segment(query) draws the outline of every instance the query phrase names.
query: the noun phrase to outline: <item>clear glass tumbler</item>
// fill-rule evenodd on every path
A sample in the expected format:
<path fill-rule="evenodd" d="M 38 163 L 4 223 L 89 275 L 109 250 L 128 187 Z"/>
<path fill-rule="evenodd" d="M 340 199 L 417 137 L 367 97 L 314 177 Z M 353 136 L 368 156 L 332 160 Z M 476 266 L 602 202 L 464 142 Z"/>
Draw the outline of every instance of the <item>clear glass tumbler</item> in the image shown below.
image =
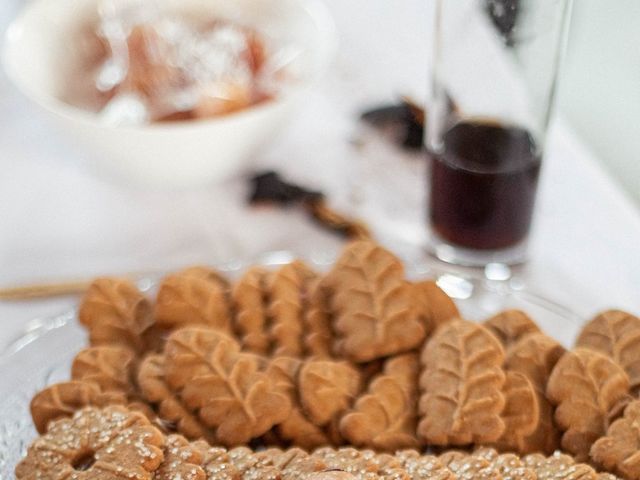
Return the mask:
<path fill-rule="evenodd" d="M 434 49 L 425 139 L 429 158 L 429 197 L 430 251 L 441 260 L 462 265 L 481 266 L 491 263 L 516 264 L 525 261 L 545 141 L 556 88 L 557 73 L 564 48 L 572 0 L 435 0 Z"/>

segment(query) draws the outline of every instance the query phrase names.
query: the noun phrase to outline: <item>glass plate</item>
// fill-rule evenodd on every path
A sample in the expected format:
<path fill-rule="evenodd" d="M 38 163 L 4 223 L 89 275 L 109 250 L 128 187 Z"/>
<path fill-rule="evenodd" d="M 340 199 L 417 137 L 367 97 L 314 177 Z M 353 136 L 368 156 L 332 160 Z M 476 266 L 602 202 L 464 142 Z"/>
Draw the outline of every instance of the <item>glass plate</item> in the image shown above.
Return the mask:
<path fill-rule="evenodd" d="M 72 360 L 76 353 L 86 345 L 86 334 L 76 321 L 76 310 L 55 317 L 33 320 L 23 336 L 15 341 L 0 357 L 0 475 L 0 479 L 14 479 L 13 469 L 36 434 L 31 422 L 29 411 L 29 403 L 34 393 L 49 384 L 68 379 Z M 577 333 L 581 322 L 579 317 L 557 303 L 543 298 L 511 281 L 490 281 L 485 278 L 474 278 L 460 273 L 426 264 L 419 264 L 407 270 L 411 278 L 436 278 L 439 285 L 456 300 L 463 316 L 473 320 L 481 320 L 503 309 L 518 308 L 527 311 L 538 323 L 543 330 L 566 346 L 571 345 Z M 287 252 L 277 252 L 268 254 L 253 262 L 235 262 L 216 267 L 228 273 L 230 277 L 237 276 L 249 263 L 276 266 L 291 261 L 294 256 Z M 152 295 L 159 275 L 153 275 L 140 281 L 138 287 Z M 309 262 L 319 270 L 325 269 L 329 259 L 314 259 Z"/>

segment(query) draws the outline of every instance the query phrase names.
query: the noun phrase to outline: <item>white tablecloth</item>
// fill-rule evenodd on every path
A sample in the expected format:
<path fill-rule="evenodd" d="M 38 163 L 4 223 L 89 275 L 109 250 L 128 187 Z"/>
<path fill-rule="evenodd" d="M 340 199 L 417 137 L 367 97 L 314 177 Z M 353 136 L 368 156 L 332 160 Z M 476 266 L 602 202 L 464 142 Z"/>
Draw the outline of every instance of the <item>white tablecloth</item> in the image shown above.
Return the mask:
<path fill-rule="evenodd" d="M 341 241 L 315 227 L 299 213 L 246 208 L 246 178 L 237 178 L 225 185 L 187 192 L 145 192 L 95 177 L 83 164 L 83 155 L 74 151 L 52 132 L 40 114 L 0 76 L 0 286 L 108 274 L 176 269 L 187 264 L 251 257 L 265 251 L 287 249 L 307 255 L 334 254 Z M 423 97 L 426 84 L 427 2 L 420 0 L 393 2 L 386 0 L 329 0 L 341 34 L 341 50 L 329 77 L 306 99 L 294 122 L 270 147 L 256 157 L 253 168 L 273 167 L 296 181 L 327 191 L 335 205 L 367 220 L 388 246 L 417 255 L 424 233 L 424 162 L 370 137 L 362 147 L 355 147 L 351 140 L 362 135 L 356 114 L 364 107 L 405 94 Z M 640 313 L 640 215 L 563 121 L 554 122 L 549 141 L 532 244 L 532 258 L 523 274 L 529 287 L 585 316 L 612 305 Z M 57 313 L 71 307 L 77 299 L 65 298 L 34 302 L 0 303 L 0 346 L 7 344 L 24 329 L 30 319 Z M 3 26 L 14 11 L 15 3 L 2 3 L 0 13 Z"/>

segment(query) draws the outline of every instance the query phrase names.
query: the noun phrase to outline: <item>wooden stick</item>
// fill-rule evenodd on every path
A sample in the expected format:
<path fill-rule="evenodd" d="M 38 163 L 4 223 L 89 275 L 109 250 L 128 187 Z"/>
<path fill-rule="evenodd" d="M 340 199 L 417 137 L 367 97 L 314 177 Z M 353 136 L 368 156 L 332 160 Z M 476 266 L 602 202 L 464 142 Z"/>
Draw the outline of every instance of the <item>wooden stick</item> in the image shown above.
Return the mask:
<path fill-rule="evenodd" d="M 52 297 L 76 294 L 86 291 L 91 283 L 91 280 L 81 280 L 75 281 L 45 284 L 38 284 L 9 288 L 0 288 L 0 300 L 17 301 Z"/>

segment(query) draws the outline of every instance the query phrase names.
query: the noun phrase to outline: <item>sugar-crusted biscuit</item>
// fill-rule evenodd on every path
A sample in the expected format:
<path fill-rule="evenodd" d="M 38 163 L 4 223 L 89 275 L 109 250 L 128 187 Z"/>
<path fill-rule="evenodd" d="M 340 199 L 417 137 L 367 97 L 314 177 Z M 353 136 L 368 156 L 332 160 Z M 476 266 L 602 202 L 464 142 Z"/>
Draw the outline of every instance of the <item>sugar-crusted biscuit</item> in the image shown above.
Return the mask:
<path fill-rule="evenodd" d="M 15 471 L 17 480 L 27 480 L 50 479 L 54 480 L 71 478 L 81 480 L 119 480 L 123 478 L 135 478 L 139 480 L 152 480 L 163 459 L 164 436 L 156 428 L 152 427 L 144 416 L 138 413 L 132 413 L 121 407 L 112 406 L 104 409 L 86 408 L 75 413 L 73 417 L 61 419 L 51 423 L 47 433 L 35 440 L 29 448 L 26 456 L 17 466 Z"/>
<path fill-rule="evenodd" d="M 183 436 L 173 434 L 166 437 L 164 452 L 164 459 L 154 474 L 154 480 L 208 480 L 205 472 L 201 465 L 203 461 L 203 457 L 199 449 L 190 444 Z"/>

